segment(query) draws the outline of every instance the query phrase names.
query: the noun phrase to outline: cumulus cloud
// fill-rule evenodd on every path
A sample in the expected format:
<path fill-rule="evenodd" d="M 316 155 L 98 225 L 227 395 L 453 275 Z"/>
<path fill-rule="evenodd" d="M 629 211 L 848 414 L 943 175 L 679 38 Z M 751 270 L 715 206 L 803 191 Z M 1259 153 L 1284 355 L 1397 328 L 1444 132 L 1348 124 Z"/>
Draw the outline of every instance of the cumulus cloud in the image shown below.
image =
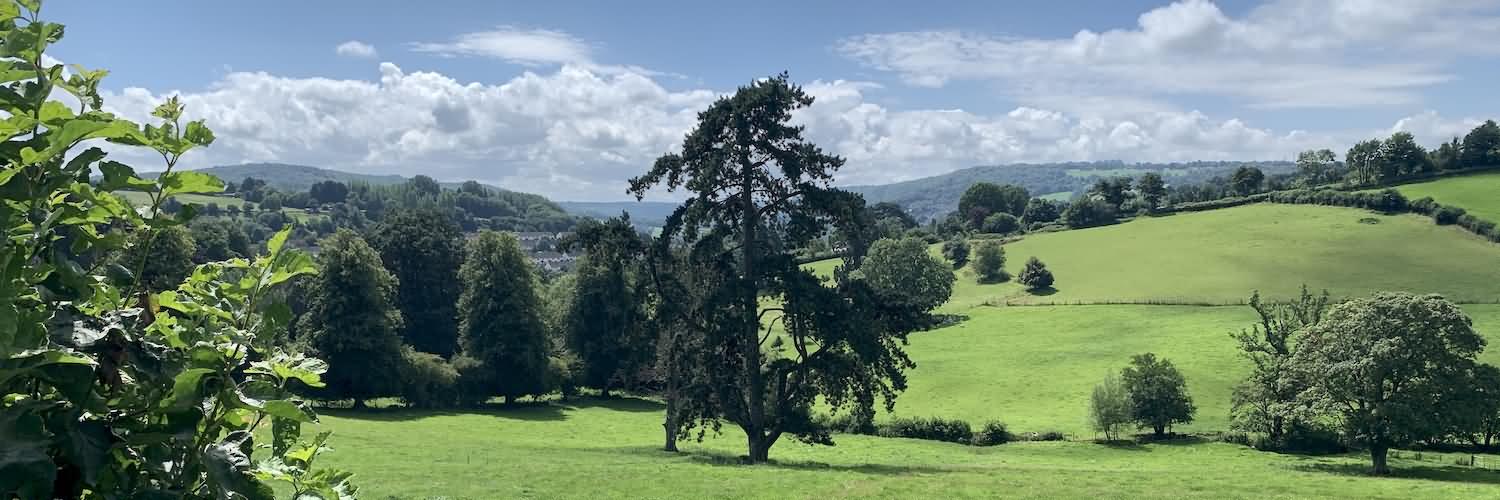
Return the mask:
<path fill-rule="evenodd" d="M 370 59 L 377 57 L 378 53 L 374 46 L 357 40 L 351 40 L 342 43 L 335 47 L 335 51 L 337 55 L 347 57 Z"/>
<path fill-rule="evenodd" d="M 1460 0 L 1441 2 L 1358 0 L 1276 0 L 1256 8 L 1241 18 L 1230 17 L 1208 0 L 1183 0 L 1140 14 L 1135 27 L 1096 32 L 1084 29 L 1067 38 L 1026 38 L 956 31 L 925 31 L 868 34 L 846 38 L 835 45 L 836 51 L 869 67 L 891 72 L 910 85 L 936 88 L 955 80 L 998 81 L 1025 103 L 1057 98 L 1057 89 L 1086 95 L 1117 94 L 1134 99 L 1187 93 L 1231 97 L 1257 107 L 1284 108 L 1348 107 L 1413 103 L 1421 98 L 1419 90 L 1455 78 L 1447 68 L 1459 55 L 1500 53 L 1494 45 L 1474 42 L 1500 35 L 1500 2 L 1493 0 Z"/>
<path fill-rule="evenodd" d="M 625 199 L 626 180 L 643 172 L 658 155 L 675 150 L 702 110 L 722 93 L 713 89 L 668 90 L 648 75 L 629 71 L 611 73 L 569 64 L 550 72 L 526 72 L 500 83 L 462 82 L 436 72 L 406 71 L 391 63 L 381 63 L 377 80 L 292 78 L 257 72 L 231 73 L 202 92 L 158 92 L 134 87 L 106 94 L 106 109 L 136 120 L 147 120 L 150 109 L 168 95 L 181 95 L 191 119 L 206 119 L 219 138 L 214 145 L 187 158 L 190 167 L 260 161 L 298 163 L 370 173 L 428 174 L 441 179 L 472 179 L 561 199 Z M 1230 118 L 1215 118 L 1196 111 L 1144 111 L 1127 114 L 1086 114 L 1026 105 L 992 115 L 956 109 L 892 109 L 872 101 L 867 94 L 880 89 L 878 85 L 840 80 L 811 82 L 804 87 L 818 100 L 795 116 L 812 140 L 849 160 L 839 178 L 841 184 L 883 183 L 937 174 L 977 164 L 1090 160 L 1156 161 L 1292 159 L 1299 150 L 1328 147 L 1339 150 L 1358 140 L 1391 131 L 1370 129 L 1350 132 L 1273 131 Z M 1424 130 L 1419 136 L 1445 134 L 1469 123 L 1428 113 L 1398 121 L 1391 129 Z M 155 165 L 148 155 L 123 150 L 119 152 L 146 170 Z"/>
<path fill-rule="evenodd" d="M 411 50 L 449 57 L 467 56 L 495 58 L 522 65 L 563 64 L 591 64 L 591 47 L 586 42 L 565 32 L 541 29 L 522 29 L 511 26 L 500 26 L 493 30 L 462 34 L 446 42 L 421 42 L 410 44 Z"/>

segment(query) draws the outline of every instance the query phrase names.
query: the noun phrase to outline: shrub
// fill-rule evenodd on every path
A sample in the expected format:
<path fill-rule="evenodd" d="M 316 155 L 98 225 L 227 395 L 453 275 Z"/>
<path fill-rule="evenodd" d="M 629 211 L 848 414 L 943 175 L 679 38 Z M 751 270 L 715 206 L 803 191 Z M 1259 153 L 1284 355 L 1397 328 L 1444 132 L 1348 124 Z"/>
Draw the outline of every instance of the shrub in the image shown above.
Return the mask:
<path fill-rule="evenodd" d="M 457 355 L 449 362 L 458 375 L 457 383 L 458 401 L 463 406 L 477 406 L 484 403 L 493 396 L 489 379 L 490 375 L 481 361 L 466 355 Z"/>
<path fill-rule="evenodd" d="M 416 408 L 443 408 L 453 406 L 458 400 L 458 384 L 459 374 L 448 362 L 438 355 L 417 351 L 408 346 L 402 346 L 403 366 L 400 367 L 401 381 L 400 398 L 406 406 Z"/>
<path fill-rule="evenodd" d="M 1019 276 L 1019 281 L 1030 290 L 1042 290 L 1051 288 L 1054 283 L 1054 278 L 1051 272 L 1045 268 L 1045 264 L 1035 257 L 1031 257 L 1026 263 Z"/>
<path fill-rule="evenodd" d="M 1080 198 L 1068 206 L 1062 214 L 1062 218 L 1071 228 L 1084 228 L 1112 224 L 1116 222 L 1117 216 L 1114 208 L 1104 201 L 1087 198 Z"/>
<path fill-rule="evenodd" d="M 1006 427 L 1002 422 L 996 421 L 988 421 L 973 438 L 973 444 L 976 446 L 991 446 L 1004 444 L 1012 440 L 1013 436 L 1008 431 Z"/>
<path fill-rule="evenodd" d="M 1437 210 L 1444 208 L 1431 197 L 1425 197 L 1409 202 L 1409 210 L 1412 212 L 1427 215 L 1434 215 Z"/>
<path fill-rule="evenodd" d="M 1004 249 L 999 242 L 991 241 L 985 241 L 980 244 L 976 251 L 974 269 L 981 283 L 994 283 L 1003 282 L 1009 279 L 1004 269 L 1005 259 Z"/>
<path fill-rule="evenodd" d="M 954 237 L 945 242 L 942 248 L 943 255 L 950 261 L 955 269 L 964 266 L 968 261 L 970 253 L 970 245 L 967 239 L 960 235 L 955 235 Z"/>
<path fill-rule="evenodd" d="M 967 444 L 972 442 L 974 437 L 972 429 L 968 423 L 962 420 L 947 420 L 940 418 L 895 418 L 887 422 L 880 424 L 877 429 L 877 435 L 884 437 L 895 437 L 938 441 Z"/>
<path fill-rule="evenodd" d="M 1450 206 L 1441 206 L 1431 213 L 1436 224 L 1441 225 L 1449 225 L 1456 224 L 1460 218 L 1467 214 L 1463 208 Z"/>
<path fill-rule="evenodd" d="M 819 414 L 814 419 L 815 425 L 832 432 L 837 432 L 849 434 L 876 435 L 877 429 L 871 417 L 862 415 L 844 414 L 833 416 Z"/>
<path fill-rule="evenodd" d="M 1053 431 L 1031 432 L 1025 433 L 1019 437 L 1024 441 L 1042 442 L 1047 441 L 1068 441 L 1067 435 L 1059 431 L 1051 430 Z"/>
<path fill-rule="evenodd" d="M 983 232 L 995 234 L 1008 234 L 1016 231 L 1020 229 L 1020 220 L 1013 215 L 1001 212 L 989 215 L 984 221 L 982 227 Z"/>
<path fill-rule="evenodd" d="M 1089 412 L 1090 423 L 1095 431 L 1103 433 L 1107 440 L 1115 440 L 1120 437 L 1122 429 L 1132 421 L 1131 408 L 1131 403 L 1128 392 L 1118 376 L 1111 374 L 1093 389 L 1090 401 Z"/>

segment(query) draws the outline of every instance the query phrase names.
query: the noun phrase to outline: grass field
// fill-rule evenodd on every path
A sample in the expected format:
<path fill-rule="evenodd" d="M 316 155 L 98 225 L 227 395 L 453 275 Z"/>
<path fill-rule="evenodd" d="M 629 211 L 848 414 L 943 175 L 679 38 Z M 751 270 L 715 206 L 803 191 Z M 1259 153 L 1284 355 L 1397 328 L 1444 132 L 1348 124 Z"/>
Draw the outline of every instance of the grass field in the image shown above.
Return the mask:
<path fill-rule="evenodd" d="M 1494 172 L 1443 178 L 1427 182 L 1397 186 L 1398 190 L 1409 199 L 1413 200 L 1425 197 L 1431 197 L 1441 204 L 1461 207 L 1478 217 L 1492 221 L 1500 221 L 1500 172 Z"/>
<path fill-rule="evenodd" d="M 1249 369 L 1229 335 L 1252 325 L 1257 318 L 1248 306 L 1189 307 L 1185 306 L 1102 305 L 1098 306 L 1039 306 L 977 307 L 964 312 L 970 319 L 958 325 L 913 335 L 907 352 L 918 365 L 910 374 L 909 390 L 898 398 L 895 416 L 963 418 L 977 425 L 987 420 L 1001 420 L 1017 432 L 1061 431 L 1082 439 L 1094 438 L 1084 418 L 1091 389 L 1108 373 L 1118 373 L 1135 353 L 1153 352 L 1172 361 L 1183 373 L 1198 410 L 1195 422 L 1176 430 L 1190 432 L 1227 431 L 1231 389 Z M 1474 318 L 1476 328 L 1493 344 L 1481 358 L 1500 366 L 1500 336 L 1500 305 L 1469 305 L 1464 308 Z"/>
<path fill-rule="evenodd" d="M 1364 456 L 1311 457 L 1271 454 L 1222 443 L 1147 444 L 1115 447 L 1081 442 L 1017 443 L 985 448 L 923 441 L 840 435 L 834 447 L 814 447 L 784 439 L 772 451 L 773 463 L 760 466 L 738 465 L 744 442 L 737 430 L 726 427 L 724 436 L 701 443 L 684 443 L 682 454 L 660 453 L 660 406 L 640 400 L 583 400 L 513 409 L 455 413 L 394 410 L 369 413 L 326 411 L 318 430 L 333 430 L 335 450 L 320 459 L 320 463 L 356 472 L 362 498 L 588 498 L 1078 498 L 1491 498 L 1500 493 L 1500 473 L 1453 465 L 1436 457 L 1394 459 L 1395 478 L 1366 477 Z"/>

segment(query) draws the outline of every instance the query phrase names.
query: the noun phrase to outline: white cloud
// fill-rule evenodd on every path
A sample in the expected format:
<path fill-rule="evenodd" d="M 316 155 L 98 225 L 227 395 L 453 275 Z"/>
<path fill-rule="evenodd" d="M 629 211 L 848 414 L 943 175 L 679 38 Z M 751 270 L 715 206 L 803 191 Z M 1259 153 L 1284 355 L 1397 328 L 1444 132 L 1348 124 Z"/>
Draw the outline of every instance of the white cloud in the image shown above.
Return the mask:
<path fill-rule="evenodd" d="M 105 94 L 107 110 L 144 121 L 152 108 L 169 94 L 181 95 L 190 119 L 205 119 L 219 138 L 212 146 L 186 158 L 188 168 L 266 160 L 374 173 L 424 174 L 447 180 L 473 179 L 565 200 L 625 200 L 626 180 L 645 171 L 657 156 L 676 149 L 696 118 L 721 92 L 708 89 L 671 91 L 644 73 L 627 70 L 608 72 L 585 66 L 564 65 L 549 73 L 528 71 L 500 83 L 462 82 L 435 72 L 408 72 L 384 62 L 375 81 L 285 77 L 264 73 L 231 73 L 201 92 L 159 92 L 134 87 Z M 1299 150 L 1325 147 L 1340 151 L 1357 140 L 1408 129 L 1429 146 L 1471 126 L 1476 120 L 1447 118 L 1431 112 L 1404 118 L 1388 129 L 1320 132 L 1269 130 L 1232 118 L 1215 118 L 1196 111 L 1145 109 L 1099 114 L 1026 105 L 991 115 L 956 109 L 893 110 L 868 99 L 879 85 L 839 80 L 811 82 L 804 87 L 817 101 L 795 115 L 810 139 L 849 161 L 838 177 L 840 185 L 882 183 L 937 174 L 979 164 L 1092 160 L 1158 161 L 1292 159 Z M 132 150 L 121 157 L 145 171 L 159 166 L 159 160 Z"/>
<path fill-rule="evenodd" d="M 450 57 L 465 56 L 490 57 L 513 63 L 527 65 L 556 64 L 591 64 L 591 48 L 586 42 L 565 32 L 541 29 L 522 29 L 510 26 L 501 26 L 493 30 L 463 34 L 447 42 L 422 42 L 410 44 L 412 50 Z"/>
<path fill-rule="evenodd" d="M 893 72 L 910 85 L 936 88 L 954 80 L 1001 81 L 1021 102 L 1032 103 L 1071 96 L 1117 94 L 1137 100 L 1188 93 L 1235 98 L 1257 107 L 1288 108 L 1348 107 L 1413 103 L 1420 99 L 1420 89 L 1455 78 L 1447 68 L 1459 54 L 1492 55 L 1500 51 L 1492 44 L 1475 43 L 1500 35 L 1500 3 L 1495 0 L 1458 0 L 1438 3 L 1398 0 L 1277 0 L 1256 8 L 1242 18 L 1231 18 L 1208 0 L 1184 0 L 1140 14 L 1135 27 L 1098 32 L 1083 30 L 1068 38 L 1026 38 L 953 31 L 928 31 L 866 34 L 839 41 L 836 51 L 872 68 Z"/>
<path fill-rule="evenodd" d="M 374 46 L 357 40 L 351 40 L 339 44 L 335 49 L 336 54 L 341 56 L 348 57 L 370 59 L 377 57 L 378 53 Z"/>

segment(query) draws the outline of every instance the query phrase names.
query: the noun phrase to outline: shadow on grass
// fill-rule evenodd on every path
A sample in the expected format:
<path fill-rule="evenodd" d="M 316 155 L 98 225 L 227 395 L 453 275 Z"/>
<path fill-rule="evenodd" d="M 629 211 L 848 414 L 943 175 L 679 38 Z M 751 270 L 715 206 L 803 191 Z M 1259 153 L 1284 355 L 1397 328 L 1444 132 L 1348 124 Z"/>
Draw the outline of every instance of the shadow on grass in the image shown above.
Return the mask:
<path fill-rule="evenodd" d="M 1170 435 L 1160 438 L 1155 438 L 1149 435 L 1144 435 L 1139 438 L 1140 442 L 1149 444 L 1171 446 L 1192 446 L 1212 442 L 1212 440 L 1201 436 L 1191 435 Z"/>
<path fill-rule="evenodd" d="M 1381 477 L 1399 479 L 1413 479 L 1435 481 L 1482 484 L 1500 484 L 1500 471 L 1460 466 L 1413 465 L 1398 462 L 1391 465 L 1391 475 L 1381 476 L 1374 475 L 1368 463 L 1333 463 L 1319 462 L 1294 465 L 1295 469 L 1305 471 L 1357 477 Z"/>
<path fill-rule="evenodd" d="M 614 397 L 608 398 L 577 396 L 564 400 L 554 400 L 546 399 L 515 403 L 508 405 L 492 402 L 477 407 L 444 409 L 420 409 L 395 406 L 357 410 L 342 408 L 325 407 L 317 409 L 320 414 L 342 418 L 358 420 L 392 422 L 411 421 L 440 416 L 479 415 L 511 420 L 532 421 L 557 421 L 566 420 L 570 411 L 589 408 L 602 408 L 624 412 L 645 413 L 663 411 L 664 405 L 655 401 L 630 397 Z"/>
<path fill-rule="evenodd" d="M 1054 295 L 1060 291 L 1057 288 L 1050 286 L 1049 287 L 1036 289 L 1028 289 L 1026 292 L 1033 296 L 1038 296 L 1042 297 Z"/>
<path fill-rule="evenodd" d="M 782 461 L 774 458 L 775 452 L 773 447 L 771 460 L 767 463 L 752 465 L 747 463 L 744 455 L 707 451 L 689 451 L 672 454 L 653 447 L 652 452 L 663 455 L 684 457 L 694 463 L 720 467 L 766 467 L 786 470 L 807 471 L 835 471 L 887 476 L 897 476 L 915 474 L 932 474 L 957 472 L 957 469 L 927 466 L 880 464 L 832 464 L 808 461 Z"/>
<path fill-rule="evenodd" d="M 1152 451 L 1139 442 L 1131 440 L 1102 440 L 1095 443 L 1115 450 L 1149 452 Z"/>

